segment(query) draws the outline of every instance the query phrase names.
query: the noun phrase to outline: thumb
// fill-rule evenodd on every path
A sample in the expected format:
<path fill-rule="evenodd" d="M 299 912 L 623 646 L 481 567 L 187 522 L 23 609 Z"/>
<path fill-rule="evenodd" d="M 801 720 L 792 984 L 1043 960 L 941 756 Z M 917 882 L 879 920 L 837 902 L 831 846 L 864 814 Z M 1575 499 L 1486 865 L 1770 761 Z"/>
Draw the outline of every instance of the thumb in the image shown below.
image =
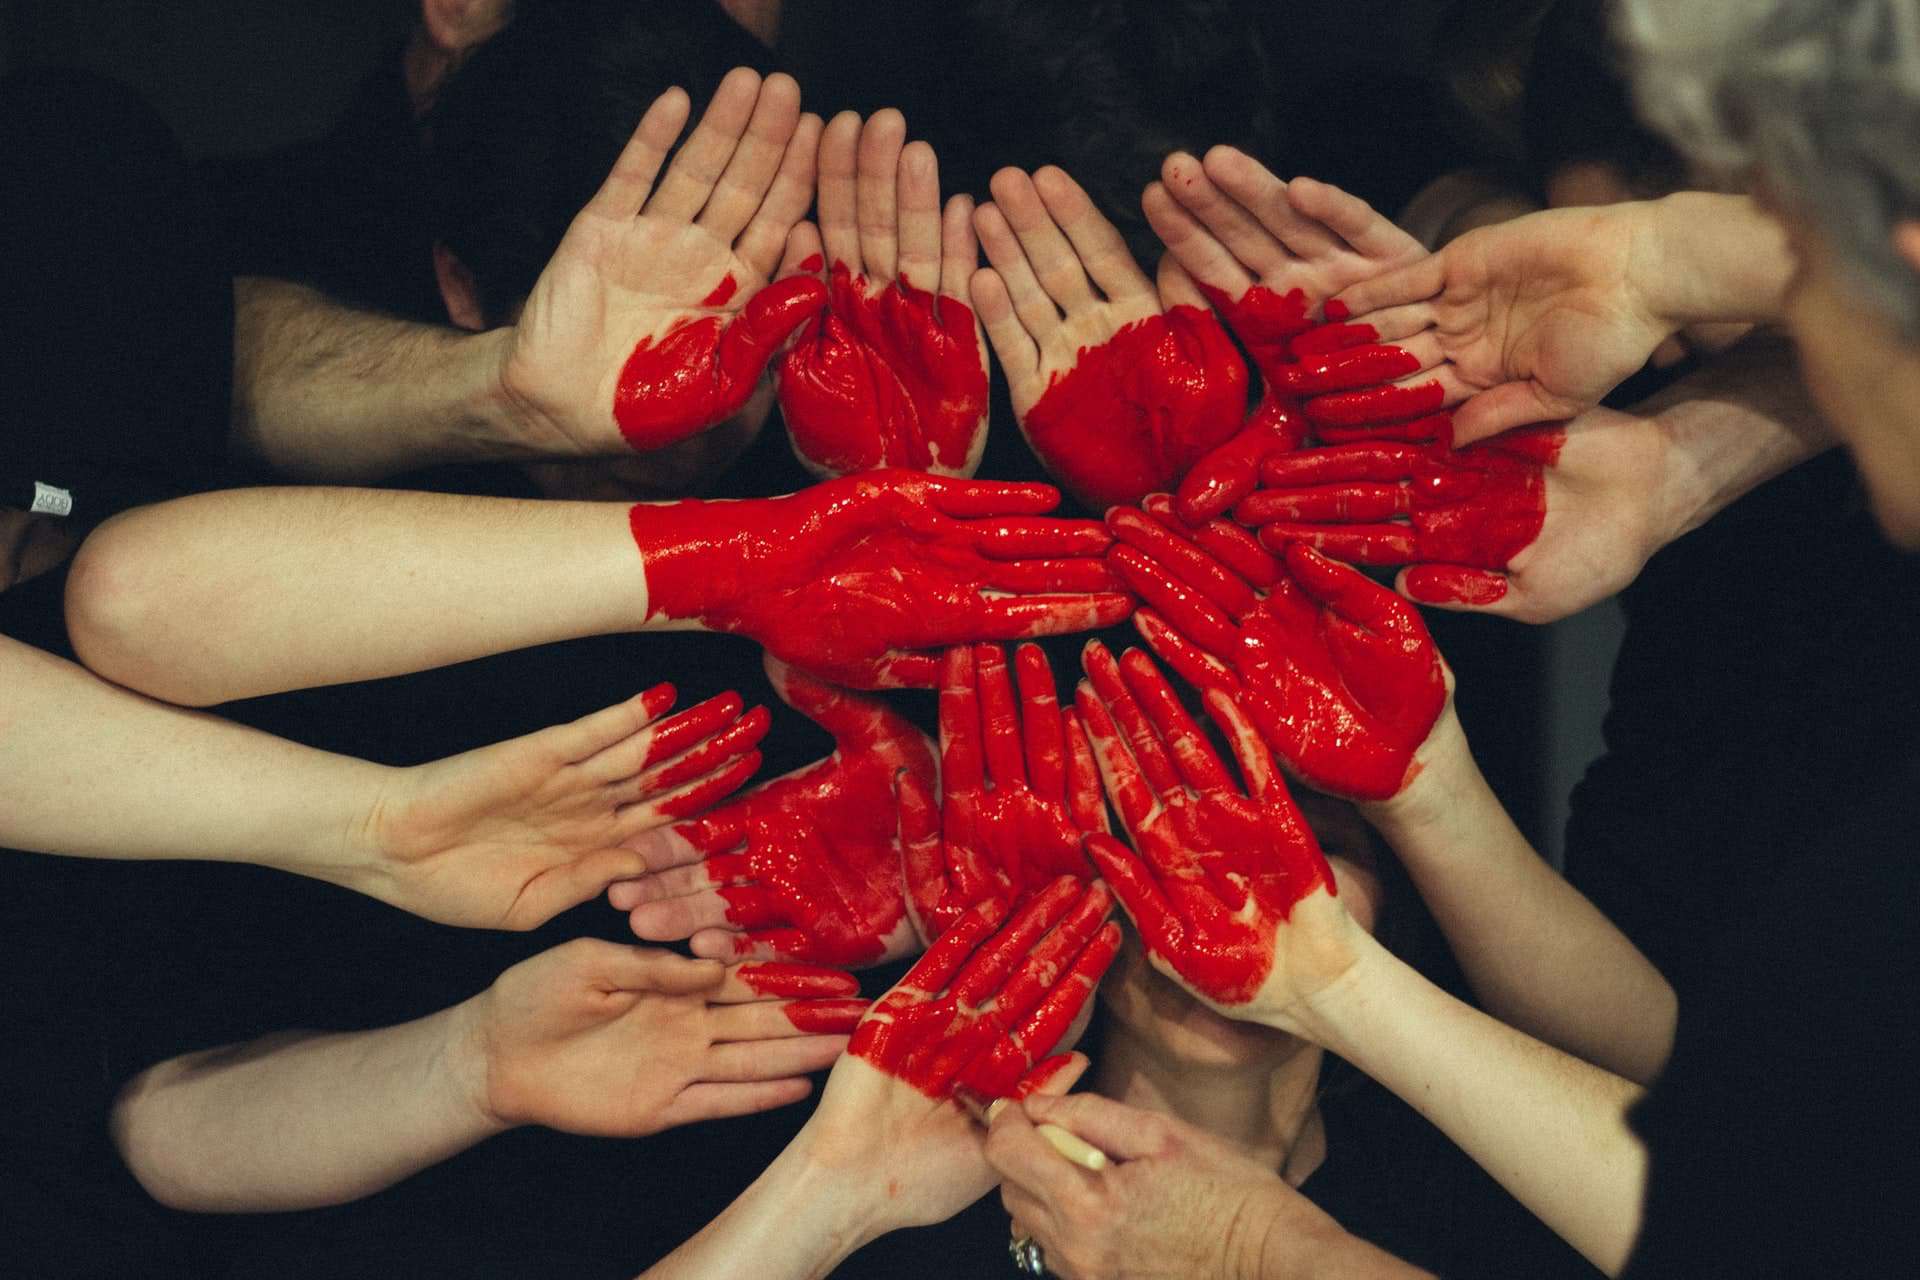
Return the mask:
<path fill-rule="evenodd" d="M 727 968 L 719 960 L 690 958 L 662 948 L 609 943 L 601 974 L 620 990 L 647 991 L 670 995 L 691 995 L 720 988 L 727 976 Z"/>
<path fill-rule="evenodd" d="M 1175 1138 L 1171 1124 L 1159 1114 L 1124 1105 L 1096 1094 L 1080 1093 L 1059 1097 L 1040 1092 L 1027 1096 L 1021 1104 L 1032 1121 L 1054 1124 L 1081 1138 L 1115 1158 L 1127 1161 L 1166 1153 Z"/>
<path fill-rule="evenodd" d="M 647 870 L 646 860 L 637 850 L 622 848 L 610 848 L 593 851 L 541 872 L 526 884 L 508 911 L 501 927 L 517 930 L 536 928 L 561 912 L 598 895 L 616 881 L 637 877 Z"/>
<path fill-rule="evenodd" d="M 1452 610 L 1501 614 L 1506 611 L 1498 607 L 1508 597 L 1509 583 L 1504 575 L 1483 570 L 1456 566 L 1423 564 L 1409 567 L 1401 572 L 1396 582 L 1396 590 L 1405 597 L 1418 603 Z"/>
<path fill-rule="evenodd" d="M 1571 418 L 1585 406 L 1547 392 L 1536 380 L 1505 382 L 1482 391 L 1459 404 L 1453 411 L 1453 445 L 1457 449 L 1515 428 Z"/>
<path fill-rule="evenodd" d="M 720 340 L 719 361 L 723 372 L 744 385 L 757 381 L 769 360 L 793 333 L 827 305 L 827 285 L 812 276 L 797 275 L 766 286 L 754 294 L 741 313 L 728 326 Z"/>

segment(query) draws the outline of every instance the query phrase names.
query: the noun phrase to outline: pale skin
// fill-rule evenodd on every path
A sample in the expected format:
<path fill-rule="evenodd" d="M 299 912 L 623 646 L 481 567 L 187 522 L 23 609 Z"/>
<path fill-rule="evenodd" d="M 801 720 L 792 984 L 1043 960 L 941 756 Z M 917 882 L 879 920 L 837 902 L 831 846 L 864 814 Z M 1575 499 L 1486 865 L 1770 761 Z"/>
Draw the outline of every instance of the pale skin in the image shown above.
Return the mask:
<path fill-rule="evenodd" d="M 826 1067 L 846 1047 L 846 1035 L 804 1035 L 794 1028 L 785 1001 L 758 996 L 733 970 L 657 950 L 579 938 L 516 965 L 475 998 L 413 1022 L 371 1031 L 337 1034 L 290 1032 L 168 1060 L 146 1071 L 124 1088 L 111 1117 L 114 1139 L 130 1169 L 153 1197 L 172 1208 L 201 1212 L 270 1212 L 340 1204 L 366 1196 L 511 1128 L 534 1124 L 586 1135 L 635 1137 L 688 1123 L 756 1112 L 798 1101 L 811 1090 L 805 1074 Z"/>
<path fill-rule="evenodd" d="M 684 145 L 674 145 L 689 116 L 688 96 L 676 87 L 653 101 L 600 191 L 575 219 L 513 325 L 468 334 L 350 310 L 298 284 L 253 278 L 237 281 L 233 444 L 236 451 L 289 476 L 315 481 L 362 482 L 440 462 L 632 456 L 612 414 L 615 383 L 634 344 L 703 314 L 735 315 L 777 273 L 791 232 L 811 200 L 819 121 L 799 111 L 799 89 L 790 77 L 737 68 L 724 79 Z M 701 306 L 726 274 L 733 274 L 736 291 L 719 307 Z"/>
<path fill-rule="evenodd" d="M 732 769 L 742 782 L 758 760 L 753 745 L 764 728 L 764 712 L 745 723 L 730 716 L 717 734 L 657 760 L 648 760 L 663 714 L 649 712 L 644 694 L 568 724 L 412 768 L 387 767 L 298 745 L 224 720 L 152 701 L 41 651 L 0 637 L 0 683 L 10 690 L 0 749 L 0 845 L 92 858 L 205 860 L 256 863 L 342 885 L 432 920 L 471 927 L 529 929 L 646 867 L 634 843 L 668 820 L 672 799 Z M 671 780 L 670 775 L 720 749 L 694 776 Z"/>

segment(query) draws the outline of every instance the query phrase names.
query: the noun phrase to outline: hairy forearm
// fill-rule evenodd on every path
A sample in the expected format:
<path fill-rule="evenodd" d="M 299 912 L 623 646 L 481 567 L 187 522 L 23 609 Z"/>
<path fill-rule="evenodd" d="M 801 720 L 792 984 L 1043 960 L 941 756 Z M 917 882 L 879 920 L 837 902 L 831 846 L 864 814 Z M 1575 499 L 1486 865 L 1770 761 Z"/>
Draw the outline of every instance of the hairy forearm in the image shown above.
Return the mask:
<path fill-rule="evenodd" d="M 352 309 L 304 286 L 274 279 L 243 277 L 235 282 L 236 330 L 231 442 L 234 452 L 287 476 L 312 481 L 363 482 L 434 464 L 540 456 L 538 449 L 520 441 L 498 392 L 499 367 L 508 330 L 475 335 Z"/>
<path fill-rule="evenodd" d="M 79 667 L 14 641 L 0 641 L 0 846 L 95 858 L 200 859 L 262 863 L 363 889 L 374 859 L 364 842 L 366 822 L 390 769 L 312 749 L 215 718 L 158 703 L 104 681 Z"/>
<path fill-rule="evenodd" d="M 475 1102 L 485 1084 L 460 1034 L 464 1005 L 410 1023 L 368 1032 L 333 1034 L 294 1032 L 169 1060 L 140 1075 L 121 1093 L 112 1118 L 113 1137 L 130 1170 L 153 1197 L 172 1208 L 201 1212 L 262 1212 L 312 1208 L 344 1203 L 383 1189 L 500 1131 Z"/>
<path fill-rule="evenodd" d="M 1774 322 L 1780 318 L 1787 288 L 1794 271 L 1794 259 L 1782 225 L 1763 211 L 1750 196 L 1680 191 L 1639 207 L 1647 222 L 1646 252 L 1636 255 L 1634 277 L 1652 312 L 1677 327 L 1708 321 Z"/>
<path fill-rule="evenodd" d="M 1394 800 L 1362 808 L 1407 868 L 1481 1004 L 1496 1017 L 1533 1037 L 1640 1084 L 1651 1083 L 1671 1052 L 1677 1006 L 1673 989 L 1624 934 L 1536 853 L 1481 775 L 1455 718 L 1448 715 L 1437 730 L 1430 760 L 1408 790 Z"/>
<path fill-rule="evenodd" d="M 1647 1169 L 1646 1151 L 1627 1125 L 1626 1112 L 1642 1093 L 1637 1085 L 1548 1046 L 1447 995 L 1367 937 L 1357 962 L 1342 978 L 1312 997 L 1298 1017 L 1299 1031 L 1356 1066 L 1423 1114 L 1556 1233 L 1608 1274 L 1620 1271 L 1638 1231 Z"/>
<path fill-rule="evenodd" d="M 185 705 L 204 705 L 292 689 L 402 674 L 522 647 L 638 627 L 646 616 L 646 583 L 624 504 L 525 501 L 375 490 L 262 488 L 201 495 L 128 512 L 101 527 L 83 545 L 68 581 L 67 620 L 76 651 L 93 671 L 153 696 Z"/>

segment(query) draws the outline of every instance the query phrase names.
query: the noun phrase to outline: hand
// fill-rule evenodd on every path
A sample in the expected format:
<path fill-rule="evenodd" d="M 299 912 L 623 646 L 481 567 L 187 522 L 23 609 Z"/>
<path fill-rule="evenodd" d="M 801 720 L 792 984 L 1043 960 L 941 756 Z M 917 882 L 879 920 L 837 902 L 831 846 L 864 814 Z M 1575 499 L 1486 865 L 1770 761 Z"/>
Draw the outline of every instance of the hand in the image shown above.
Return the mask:
<path fill-rule="evenodd" d="M 763 707 L 744 715 L 738 694 L 722 695 L 661 721 L 675 699 L 674 687 L 665 684 L 575 722 L 400 772 L 362 825 L 377 856 L 375 896 L 434 921 L 476 927 L 528 930 L 602 891 L 609 883 L 647 869 L 636 843 L 648 831 L 706 808 L 738 788 L 760 765 L 757 745 L 770 724 Z"/>
<path fill-rule="evenodd" d="M 1198 304 L 1166 307 L 1112 225 L 1101 216 L 1083 190 L 1059 169 L 1046 166 L 1032 175 L 1004 168 L 991 180 L 995 202 L 975 211 L 975 224 L 991 266 L 973 275 L 972 298 L 1006 374 L 1014 411 L 1029 444 L 1050 473 L 1080 501 L 1098 511 L 1172 486 L 1198 459 L 1238 431 L 1246 409 L 1246 371 L 1219 321 Z"/>
<path fill-rule="evenodd" d="M 892 469 L 822 483 L 800 493 L 766 500 L 642 505 L 632 509 L 632 532 L 645 558 L 649 617 L 750 636 L 785 661 L 851 688 L 933 687 L 939 678 L 940 648 L 956 643 L 1027 638 L 1105 627 L 1127 617 L 1133 603 L 1099 557 L 1112 539 L 1098 522 L 1032 518 L 1055 507 L 1059 493 L 1047 486 L 952 480 Z"/>
<path fill-rule="evenodd" d="M 822 237 L 830 268 L 829 309 L 815 316 L 777 367 L 780 402 L 795 454 L 815 474 L 830 477 L 888 466 L 969 477 L 984 451 L 988 419 L 988 375 L 984 337 L 965 298 L 978 255 L 970 198 L 956 194 L 941 213 L 937 159 L 924 141 L 902 146 L 906 124 L 899 112 L 888 108 L 865 121 L 850 111 L 835 117 L 821 136 L 818 159 L 820 231 L 801 223 L 788 253 L 806 270 L 819 269 Z"/>
<path fill-rule="evenodd" d="M 1109 523 L 1122 543 L 1110 556 L 1115 568 L 1150 605 L 1135 615 L 1136 627 L 1158 655 L 1195 686 L 1225 693 L 1244 708 L 1288 771 L 1319 790 L 1356 800 L 1381 800 L 1398 793 L 1412 779 L 1416 754 L 1449 700 L 1449 676 L 1416 609 L 1384 588 L 1296 542 L 1278 559 L 1235 524 L 1216 520 L 1199 530 L 1187 531 L 1162 498 L 1142 509 L 1110 512 Z"/>
<path fill-rule="evenodd" d="M 1261 458 L 1299 447 L 1308 429 L 1298 398 L 1308 389 L 1295 383 L 1302 359 L 1321 360 L 1331 351 L 1368 350 L 1374 331 L 1359 326 L 1325 325 L 1306 337 L 1325 301 L 1346 286 L 1426 256 L 1425 248 L 1364 202 L 1331 185 L 1302 177 L 1288 184 L 1235 147 L 1217 146 L 1202 161 L 1178 151 L 1164 161 L 1162 178 L 1143 192 L 1142 208 L 1172 257 L 1161 273 L 1163 301 L 1195 287 L 1222 316 L 1260 368 L 1265 385 L 1260 405 L 1242 432 L 1197 463 L 1180 486 L 1175 506 L 1184 520 L 1195 525 L 1219 515 L 1254 487 Z M 1411 357 L 1400 356 L 1394 370 L 1369 379 L 1377 382 L 1418 368 Z M 1342 318 L 1336 307 L 1327 318 Z"/>
<path fill-rule="evenodd" d="M 600 456 L 662 448 L 731 418 L 747 403 L 768 363 L 791 334 L 826 303 L 826 288 L 816 279 L 796 275 L 769 286 L 793 229 L 810 203 L 819 120 L 799 113 L 799 89 L 790 77 L 736 68 L 722 81 L 697 127 L 654 183 L 690 111 L 685 93 L 674 88 L 652 103 L 601 189 L 575 219 L 525 304 L 500 368 L 500 394 L 533 450 L 554 455 Z"/>
<path fill-rule="evenodd" d="M 996 1116 L 987 1142 L 986 1157 L 1002 1180 L 1002 1196 L 1015 1238 L 1031 1237 L 1041 1245 L 1049 1273 L 1070 1280 L 1183 1280 L 1211 1276 L 1285 1276 L 1321 1274 L 1311 1260 L 1349 1244 L 1379 1257 L 1389 1268 L 1341 1274 L 1408 1275 L 1369 1247 L 1351 1240 L 1329 1216 L 1278 1176 L 1220 1138 L 1174 1117 L 1128 1106 L 1094 1094 L 1036 1095 Z M 1062 1159 L 1035 1130 L 1041 1122 L 1060 1126 L 1108 1153 L 1111 1163 L 1095 1173 Z M 1290 1266 L 1275 1267 L 1275 1241 L 1285 1249 Z"/>
<path fill-rule="evenodd" d="M 712 961 L 685 959 L 670 952 L 579 938 L 513 966 L 465 1007 L 460 1051 L 474 1066 L 474 1104 L 492 1125 L 502 1129 L 533 1123 L 585 1136 L 636 1137 L 692 1122 L 761 1111 L 798 1101 L 811 1091 L 805 1074 L 826 1068 L 841 1052 L 868 1003 L 858 999 L 855 979 L 837 971 L 746 964 L 727 969 Z"/>
<path fill-rule="evenodd" d="M 1108 791 L 1138 854 L 1107 835 L 1089 836 L 1086 851 L 1131 916 L 1153 966 L 1211 1007 L 1231 1017 L 1292 1029 L 1290 1011 L 1350 968 L 1357 954 L 1349 944 L 1357 927 L 1337 900 L 1333 874 L 1254 729 L 1235 702 L 1216 688 L 1205 693 L 1206 707 L 1234 751 L 1248 794 L 1235 786 L 1223 763 L 1157 667 L 1137 649 L 1118 662 L 1095 641 L 1087 646 L 1076 700 Z"/>
<path fill-rule="evenodd" d="M 1018 707 L 1003 650 L 998 645 L 955 646 L 946 653 L 940 693 L 941 799 L 919 778 L 903 775 L 899 788 L 901 839 L 909 914 L 922 941 L 931 943 L 979 902 L 992 900 L 1003 909 L 1017 906 L 1064 874 L 1090 881 L 1094 872 L 1081 852 L 1082 833 L 1108 831 L 1097 768 L 1079 723 L 1060 714 L 1052 670 L 1038 646 L 1024 645 L 1016 653 Z"/>
<path fill-rule="evenodd" d="M 690 938 L 696 955 L 792 959 L 852 967 L 876 964 L 910 954 L 921 945 L 906 917 L 894 793 L 896 774 L 930 791 L 938 778 L 932 745 L 919 730 L 883 703 L 822 684 L 769 659 L 768 673 L 783 700 L 832 733 L 837 749 L 824 760 L 753 789 L 736 801 L 702 818 L 657 833 L 645 848 L 649 872 L 644 878 L 613 886 L 608 897 L 614 907 L 628 911 L 635 936 L 655 942 Z"/>
<path fill-rule="evenodd" d="M 1435 350 L 1471 394 L 1454 414 L 1455 441 L 1462 446 L 1516 426 L 1571 417 L 1596 405 L 1609 391 L 1641 368 L 1657 346 L 1680 326 L 1657 312 L 1651 293 L 1641 285 L 1655 251 L 1647 203 L 1545 211 L 1464 234 L 1429 258 L 1343 290 L 1338 300 L 1355 315 L 1371 319 L 1387 342 L 1430 332 Z"/>

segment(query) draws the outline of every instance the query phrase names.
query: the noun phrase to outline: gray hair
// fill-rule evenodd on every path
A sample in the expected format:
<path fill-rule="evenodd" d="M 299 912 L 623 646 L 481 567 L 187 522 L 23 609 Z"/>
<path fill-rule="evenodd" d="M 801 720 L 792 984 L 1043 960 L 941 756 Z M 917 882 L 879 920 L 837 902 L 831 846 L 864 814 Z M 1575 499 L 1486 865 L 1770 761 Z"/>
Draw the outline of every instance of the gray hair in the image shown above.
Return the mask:
<path fill-rule="evenodd" d="M 1911 337 L 1920 337 L 1920 276 L 1893 251 L 1889 238 L 1896 221 L 1920 215 L 1920 0 L 1620 0 L 1617 27 L 1633 65 L 1636 95 L 1644 116 L 1700 162 L 1725 171 L 1757 175 L 1783 207 L 1806 218 L 1826 236 L 1846 284 Z"/>

